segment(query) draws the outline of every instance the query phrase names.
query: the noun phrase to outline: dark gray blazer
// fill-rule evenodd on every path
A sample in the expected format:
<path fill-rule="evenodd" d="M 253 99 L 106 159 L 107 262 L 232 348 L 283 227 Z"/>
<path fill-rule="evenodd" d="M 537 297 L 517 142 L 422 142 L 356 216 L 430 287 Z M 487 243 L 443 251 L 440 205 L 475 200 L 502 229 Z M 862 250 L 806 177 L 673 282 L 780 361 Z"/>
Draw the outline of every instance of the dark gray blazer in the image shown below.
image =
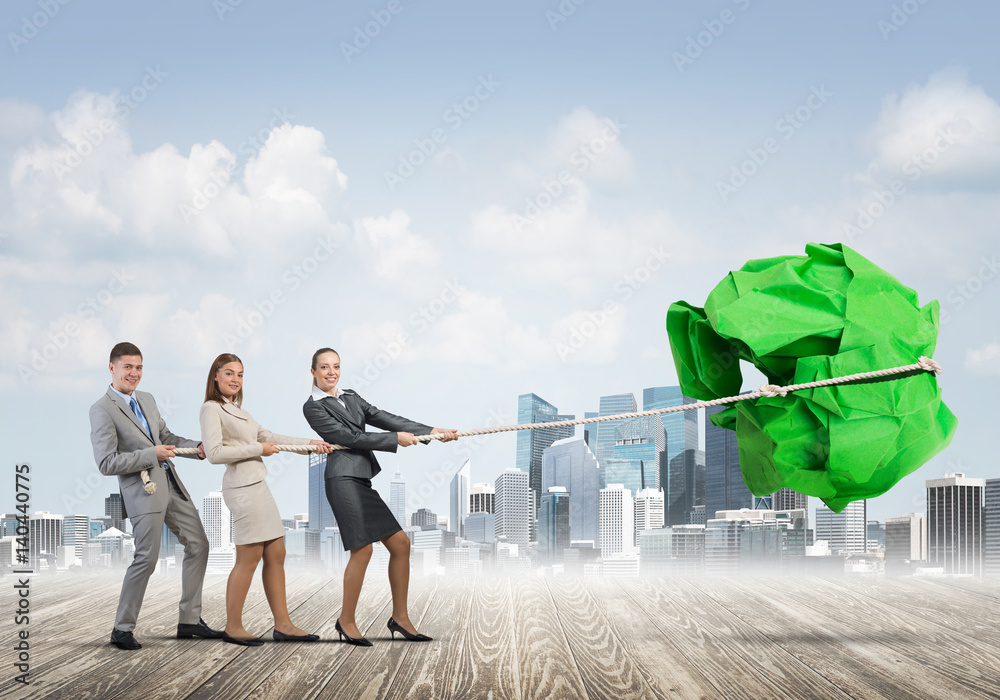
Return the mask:
<path fill-rule="evenodd" d="M 327 455 L 325 479 L 337 476 L 352 476 L 370 479 L 382 471 L 372 450 L 395 452 L 398 446 L 396 431 L 412 433 L 416 435 L 429 434 L 434 428 L 381 410 L 371 405 L 352 390 L 344 390 L 341 397 L 346 404 L 347 410 L 333 396 L 320 400 L 308 399 L 303 406 L 303 413 L 311 428 L 325 441 L 331 444 L 343 445 L 352 449 L 335 451 Z M 391 432 L 365 432 L 366 423 L 378 428 Z"/>

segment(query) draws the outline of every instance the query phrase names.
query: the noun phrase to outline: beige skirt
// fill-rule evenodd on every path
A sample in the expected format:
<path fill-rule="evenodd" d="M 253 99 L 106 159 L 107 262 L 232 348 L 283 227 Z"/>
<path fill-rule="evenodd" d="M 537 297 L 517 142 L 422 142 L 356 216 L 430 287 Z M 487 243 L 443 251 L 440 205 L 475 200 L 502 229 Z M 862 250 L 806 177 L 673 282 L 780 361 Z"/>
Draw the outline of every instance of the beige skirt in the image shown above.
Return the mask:
<path fill-rule="evenodd" d="M 235 545 L 244 545 L 268 541 L 284 536 L 285 530 L 275 501 L 268 487 L 263 480 L 246 486 L 223 489 L 223 499 L 233 516 L 233 537 Z"/>

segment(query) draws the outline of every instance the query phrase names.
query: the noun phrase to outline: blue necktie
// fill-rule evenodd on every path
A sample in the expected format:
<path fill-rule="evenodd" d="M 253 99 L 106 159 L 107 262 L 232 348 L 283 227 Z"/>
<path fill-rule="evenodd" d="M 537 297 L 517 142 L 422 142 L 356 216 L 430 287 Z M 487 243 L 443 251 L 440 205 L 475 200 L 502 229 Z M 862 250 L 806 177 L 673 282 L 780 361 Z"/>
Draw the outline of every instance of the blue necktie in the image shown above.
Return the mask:
<path fill-rule="evenodd" d="M 141 411 L 134 396 L 130 397 L 130 407 L 134 414 L 135 414 L 152 440 L 152 434 L 148 423 L 145 417 Z M 162 464 L 165 469 L 169 466 L 165 460 Z"/>

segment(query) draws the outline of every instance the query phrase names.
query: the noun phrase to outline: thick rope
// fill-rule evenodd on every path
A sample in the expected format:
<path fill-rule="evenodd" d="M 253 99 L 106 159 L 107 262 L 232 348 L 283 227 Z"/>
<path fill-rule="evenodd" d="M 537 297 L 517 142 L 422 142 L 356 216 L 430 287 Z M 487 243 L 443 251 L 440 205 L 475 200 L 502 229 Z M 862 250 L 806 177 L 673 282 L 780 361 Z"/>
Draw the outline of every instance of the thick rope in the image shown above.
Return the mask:
<path fill-rule="evenodd" d="M 874 378 L 919 371 L 933 372 L 936 376 L 942 372 L 941 366 L 933 359 L 921 356 L 915 364 L 848 375 L 812 382 L 783 386 L 764 384 L 755 392 L 711 400 L 652 410 L 580 419 L 489 427 L 456 432 L 458 437 L 462 437 L 534 429 L 550 428 L 650 416 L 727 404 L 767 397 L 783 397 L 794 391 L 848 383 Z M 311 445 L 276 445 L 275 449 L 288 452 L 305 453 L 315 452 L 318 448 Z M 442 434 L 414 436 L 419 443 L 442 439 Z M 175 448 L 175 455 L 197 454 L 197 448 Z M 343 450 L 352 448 L 340 445 L 333 445 L 332 450 Z"/>

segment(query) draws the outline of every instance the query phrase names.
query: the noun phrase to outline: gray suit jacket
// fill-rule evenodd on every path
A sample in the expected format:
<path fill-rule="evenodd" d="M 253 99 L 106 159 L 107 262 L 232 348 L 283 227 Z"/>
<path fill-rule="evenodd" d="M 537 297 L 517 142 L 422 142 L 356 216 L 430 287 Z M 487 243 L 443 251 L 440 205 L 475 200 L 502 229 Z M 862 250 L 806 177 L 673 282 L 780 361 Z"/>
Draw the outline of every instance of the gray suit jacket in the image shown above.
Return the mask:
<path fill-rule="evenodd" d="M 134 394 L 153 434 L 152 440 L 128 404 L 110 388 L 90 409 L 91 440 L 95 458 L 100 471 L 106 476 L 118 476 L 120 489 L 127 517 L 166 510 L 169 494 L 166 473 L 155 456 L 155 445 L 170 444 L 179 447 L 197 447 L 199 443 L 173 434 L 167 427 L 151 394 L 136 390 Z M 150 479 L 158 485 L 155 494 L 146 493 L 140 475 L 142 469 L 147 469 Z M 168 459 L 178 487 L 186 499 L 191 499 L 172 464 Z M 185 455 L 197 459 L 197 455 Z"/>
<path fill-rule="evenodd" d="M 429 434 L 433 428 L 378 409 L 351 390 L 345 390 L 342 394 L 347 410 L 333 397 L 318 400 L 308 399 L 303 406 L 303 413 L 311 428 L 327 443 L 343 445 L 352 449 L 335 451 L 327 455 L 325 474 L 326 479 L 336 476 L 352 476 L 370 479 L 381 471 L 373 450 L 395 452 L 398 446 L 396 431 L 409 432 L 416 435 Z M 391 432 L 365 432 L 366 423 L 378 428 Z"/>

